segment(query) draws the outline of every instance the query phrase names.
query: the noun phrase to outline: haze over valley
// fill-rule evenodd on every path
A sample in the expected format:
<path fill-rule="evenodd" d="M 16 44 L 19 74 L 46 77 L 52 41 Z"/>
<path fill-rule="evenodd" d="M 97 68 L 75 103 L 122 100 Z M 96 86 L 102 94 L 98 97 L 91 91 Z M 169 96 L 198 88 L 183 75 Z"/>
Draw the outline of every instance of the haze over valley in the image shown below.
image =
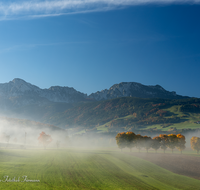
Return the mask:
<path fill-rule="evenodd" d="M 198 132 L 200 116 L 200 99 L 186 96 L 177 95 L 176 92 L 169 92 L 159 85 L 151 86 L 133 82 L 124 82 L 114 85 L 107 89 L 93 93 L 89 95 L 80 92 L 71 87 L 53 86 L 47 89 L 42 89 L 32 84 L 27 82 L 22 79 L 17 78 L 7 83 L 0 84 L 0 107 L 1 119 L 5 124 L 5 121 L 11 125 L 16 124 L 22 128 L 30 127 L 33 131 L 39 127 L 47 130 L 60 131 L 65 130 L 68 137 L 70 135 L 83 134 L 87 140 L 87 134 L 95 134 L 98 138 L 102 135 L 108 135 L 108 140 L 115 137 L 118 132 L 127 131 L 133 131 L 142 134 L 154 136 L 162 132 L 167 133 L 175 132 L 176 133 L 193 133 Z M 22 127 L 20 123 L 24 123 Z"/>

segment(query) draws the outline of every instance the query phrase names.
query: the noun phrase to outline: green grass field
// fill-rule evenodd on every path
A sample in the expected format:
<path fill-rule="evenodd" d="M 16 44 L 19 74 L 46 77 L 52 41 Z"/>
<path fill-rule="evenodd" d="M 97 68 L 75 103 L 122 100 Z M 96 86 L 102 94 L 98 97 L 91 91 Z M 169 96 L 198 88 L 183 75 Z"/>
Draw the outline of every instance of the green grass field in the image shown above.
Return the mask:
<path fill-rule="evenodd" d="M 39 180 L 41 181 L 36 183 L 30 182 L 0 182 L 0 189 L 18 190 L 29 189 L 51 189 L 55 190 L 68 189 L 92 189 L 96 190 L 101 189 L 142 189 L 171 189 L 169 190 L 178 189 L 199 189 L 200 185 L 200 181 L 198 180 L 175 174 L 159 167 L 151 163 L 129 155 L 117 151 L 101 150 L 83 150 L 70 149 L 66 150 L 0 150 L 0 180 L 4 180 L 4 176 L 9 176 L 12 180 L 14 177 L 22 179 L 22 176 L 26 175 L 28 179 L 35 180 Z"/>

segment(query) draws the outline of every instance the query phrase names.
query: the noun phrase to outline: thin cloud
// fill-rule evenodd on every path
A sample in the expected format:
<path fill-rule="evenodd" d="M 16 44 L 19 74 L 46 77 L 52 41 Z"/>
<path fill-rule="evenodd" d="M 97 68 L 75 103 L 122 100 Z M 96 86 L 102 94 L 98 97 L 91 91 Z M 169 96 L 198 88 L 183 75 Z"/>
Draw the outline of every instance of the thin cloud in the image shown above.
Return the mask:
<path fill-rule="evenodd" d="M 23 51 L 29 49 L 35 48 L 43 46 L 58 46 L 62 45 L 75 44 L 82 44 L 95 43 L 91 41 L 72 41 L 70 42 L 65 42 L 49 43 L 45 43 L 31 44 L 27 44 L 15 45 L 8 47 L 0 48 L 0 54 L 7 53 L 13 51 Z"/>
<path fill-rule="evenodd" d="M 122 8 L 127 6 L 131 6 L 151 4 L 170 4 L 174 3 L 179 4 L 200 4 L 200 0 L 38 0 L 26 1 L 16 0 L 12 2 L 12 0 L 6 3 L 0 3 L 0 20 L 4 20 L 26 18 L 33 18 L 53 16 L 58 16 L 68 14 L 73 14 L 93 12 L 102 11 L 107 11 Z"/>

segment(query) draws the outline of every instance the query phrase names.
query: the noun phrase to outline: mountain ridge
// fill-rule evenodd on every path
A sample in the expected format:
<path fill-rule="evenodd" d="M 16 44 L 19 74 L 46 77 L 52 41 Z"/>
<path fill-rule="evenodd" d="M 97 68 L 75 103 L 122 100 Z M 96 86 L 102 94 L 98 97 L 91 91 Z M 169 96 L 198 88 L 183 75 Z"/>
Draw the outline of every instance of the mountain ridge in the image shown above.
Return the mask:
<path fill-rule="evenodd" d="M 116 98 L 121 97 L 131 97 L 150 98 L 166 98 L 173 99 L 188 98 L 190 97 L 177 95 L 175 91 L 169 92 L 159 85 L 144 85 L 140 83 L 132 82 L 122 82 L 118 84 L 115 84 L 109 88 L 109 90 L 106 89 L 101 91 L 102 92 L 97 91 L 96 93 L 92 93 L 92 94 L 88 96 L 90 97 L 97 100 L 103 100 Z"/>
<path fill-rule="evenodd" d="M 132 82 L 120 82 L 122 83 L 112 85 L 109 89 L 105 89 L 101 91 L 98 91 L 89 95 L 83 93 L 76 90 L 72 87 L 63 86 L 52 86 L 49 88 L 42 89 L 37 86 L 27 82 L 24 79 L 16 78 L 11 81 L 7 83 L 0 83 L 0 107 L 17 107 L 35 104 L 39 105 L 43 105 L 52 102 L 68 103 L 72 103 L 88 101 L 98 101 L 117 98 L 122 97 L 128 97 L 151 98 L 158 98 L 177 99 L 190 98 L 186 96 L 177 95 L 175 91 L 169 92 L 159 85 L 144 85 L 140 83 Z"/>

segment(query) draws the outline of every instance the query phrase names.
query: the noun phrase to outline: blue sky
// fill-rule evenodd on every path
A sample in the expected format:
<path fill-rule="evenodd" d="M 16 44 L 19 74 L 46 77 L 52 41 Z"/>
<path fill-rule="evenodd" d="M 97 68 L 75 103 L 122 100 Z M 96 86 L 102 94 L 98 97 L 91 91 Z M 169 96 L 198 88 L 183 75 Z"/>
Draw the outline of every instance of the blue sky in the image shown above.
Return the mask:
<path fill-rule="evenodd" d="M 167 90 L 177 92 L 177 94 L 200 97 L 199 79 L 200 69 L 200 0 L 113 0 L 49 0 L 45 1 L 39 0 L 27 1 L 17 0 L 9 0 L 0 2 L 0 64 L 1 68 L 0 83 L 8 82 L 15 78 L 21 78 L 42 88 L 48 88 L 54 85 L 74 87 L 77 90 L 88 94 L 108 88 L 117 83 L 124 82 L 138 82 L 147 85 L 154 85 L 158 84 L 162 86 Z"/>

